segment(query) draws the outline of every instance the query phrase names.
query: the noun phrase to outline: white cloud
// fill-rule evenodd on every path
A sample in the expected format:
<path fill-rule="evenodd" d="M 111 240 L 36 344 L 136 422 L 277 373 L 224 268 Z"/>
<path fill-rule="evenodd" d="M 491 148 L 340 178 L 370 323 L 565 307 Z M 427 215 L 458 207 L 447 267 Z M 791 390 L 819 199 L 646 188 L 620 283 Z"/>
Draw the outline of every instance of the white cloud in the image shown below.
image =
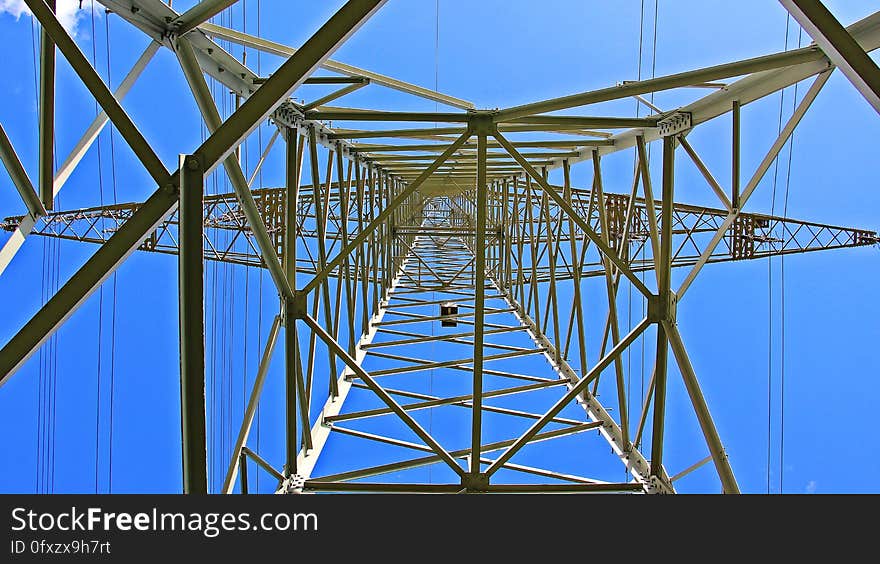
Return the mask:
<path fill-rule="evenodd" d="M 92 0 L 83 0 L 82 5 L 82 9 L 80 9 L 80 0 L 56 0 L 56 14 L 61 24 L 72 36 L 76 37 L 79 31 L 78 27 L 82 20 L 93 8 L 93 4 Z M 9 14 L 17 20 L 23 15 L 31 16 L 31 12 L 23 0 L 0 0 L 0 14 Z M 96 14 L 100 14 L 100 5 L 95 3 L 94 10 Z"/>
<path fill-rule="evenodd" d="M 8 13 L 17 19 L 24 13 L 29 13 L 28 8 L 22 0 L 0 0 L 0 13 Z"/>
<path fill-rule="evenodd" d="M 807 484 L 805 489 L 806 493 L 811 494 L 815 494 L 817 489 L 817 482 L 814 480 L 810 480 Z"/>

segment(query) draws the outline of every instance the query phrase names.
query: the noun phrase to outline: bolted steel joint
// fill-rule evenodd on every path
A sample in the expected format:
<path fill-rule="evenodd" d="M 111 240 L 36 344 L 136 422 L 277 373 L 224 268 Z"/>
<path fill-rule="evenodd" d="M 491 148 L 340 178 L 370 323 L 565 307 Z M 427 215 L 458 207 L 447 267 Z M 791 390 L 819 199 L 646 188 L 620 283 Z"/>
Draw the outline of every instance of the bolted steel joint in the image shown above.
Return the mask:
<path fill-rule="evenodd" d="M 692 117 L 690 112 L 677 111 L 658 121 L 658 127 L 660 136 L 665 137 L 679 134 L 692 128 Z"/>
<path fill-rule="evenodd" d="M 285 315 L 290 319 L 305 319 L 307 316 L 307 293 L 296 291 L 292 299 L 287 300 L 285 304 Z"/>
<path fill-rule="evenodd" d="M 657 494 L 662 495 L 675 493 L 675 491 L 671 484 L 655 475 L 651 475 L 648 482 L 645 486 L 646 493 L 651 494 Z"/>
<path fill-rule="evenodd" d="M 299 127 L 295 125 L 282 125 L 279 129 L 281 130 L 281 134 L 286 142 L 296 141 L 299 134 Z"/>
<path fill-rule="evenodd" d="M 663 296 L 652 294 L 648 299 L 648 320 L 652 323 L 658 323 L 664 321 L 676 324 L 677 301 L 677 296 L 674 291 L 670 290 L 667 296 L 663 300 Z"/>
<path fill-rule="evenodd" d="M 162 185 L 162 188 L 166 193 L 176 197 L 180 195 L 180 183 L 178 177 L 175 175 L 172 180 Z"/>
<path fill-rule="evenodd" d="M 186 155 L 184 158 L 184 165 L 188 170 L 192 171 L 196 171 L 202 168 L 200 156 L 196 154 Z"/>
<path fill-rule="evenodd" d="M 493 111 L 474 111 L 469 113 L 469 126 L 475 135 L 492 135 L 496 130 L 494 118 L 495 112 Z"/>
<path fill-rule="evenodd" d="M 291 474 L 283 481 L 277 493 L 286 494 L 302 494 L 305 486 L 305 477 L 298 474 Z"/>
<path fill-rule="evenodd" d="M 484 473 L 474 473 L 468 472 L 463 475 L 461 479 L 461 486 L 469 492 L 487 492 L 489 484 L 489 476 Z"/>

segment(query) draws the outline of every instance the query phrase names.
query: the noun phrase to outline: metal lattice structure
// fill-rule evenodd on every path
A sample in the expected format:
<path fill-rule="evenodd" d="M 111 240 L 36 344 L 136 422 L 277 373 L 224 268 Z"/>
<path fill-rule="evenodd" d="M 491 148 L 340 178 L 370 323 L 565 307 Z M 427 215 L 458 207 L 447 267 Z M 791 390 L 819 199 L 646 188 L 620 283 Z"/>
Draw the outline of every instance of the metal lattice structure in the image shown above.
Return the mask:
<path fill-rule="evenodd" d="M 13 233 L 0 254 L 3 270 L 29 234 L 99 244 L 94 255 L 0 351 L 0 382 L 4 383 L 131 253 L 139 250 L 179 256 L 182 433 L 185 492 L 206 492 L 204 264 L 212 260 L 267 269 L 282 303 L 266 346 L 224 480 L 223 493 L 247 489 L 248 459 L 278 480 L 278 491 L 533 492 L 675 492 L 674 480 L 711 460 L 726 493 L 739 489 L 677 326 L 676 306 L 706 264 L 877 244 L 876 232 L 742 211 L 834 69 L 839 68 L 880 112 L 880 72 L 865 53 L 880 47 L 880 12 L 844 29 L 817 0 L 780 0 L 816 41 L 808 47 L 500 110 L 477 110 L 468 102 L 328 59 L 334 50 L 385 4 L 385 0 L 350 0 L 298 50 L 206 21 L 236 0 L 206 0 L 180 15 L 159 0 L 99 0 L 154 40 L 115 93 L 109 90 L 43 0 L 26 0 L 43 29 L 40 176 L 35 190 L 3 132 L 2 158 L 30 213 L 5 219 L 1 227 Z M 174 51 L 211 135 L 169 172 L 119 103 L 155 53 L 162 47 Z M 158 186 L 147 201 L 74 210 L 53 210 L 53 199 L 108 121 L 113 123 Z M 54 43 L 104 110 L 56 172 L 52 166 Z M 741 107 L 803 80 L 810 87 L 760 164 L 743 183 L 739 155 Z M 709 457 L 672 477 L 662 464 L 668 364 L 675 361 L 708 447 Z M 630 473 L 630 481 L 612 482 L 525 463 L 517 457 L 527 447 L 578 435 L 602 441 Z M 286 463 L 279 470 L 246 445 L 271 357 L 282 336 L 285 363 Z M 278 128 L 263 157 L 277 140 L 286 147 L 286 184 L 253 190 L 235 151 L 266 118 Z M 732 179 L 726 188 L 716 179 L 686 138 L 694 127 L 729 114 L 733 120 Z M 450 106 L 447 112 L 394 112 L 329 106 L 331 102 L 373 83 Z M 650 386 L 631 413 L 622 354 L 648 331 L 656 341 Z M 675 151 L 686 152 L 717 197 L 717 208 L 675 201 Z M 338 437 L 387 447 L 369 463 L 349 456 L 346 468 L 319 476 L 316 467 Z M 287 58 L 270 78 L 260 76 L 217 44 L 219 39 Z M 602 157 L 622 150 L 634 154 L 631 189 L 620 193 L 605 190 Z M 697 85 L 711 93 L 686 106 L 666 112 L 651 105 L 641 95 Z M 646 315 L 627 335 L 621 332 L 617 297 L 625 286 L 647 299 Z M 648 117 L 602 117 L 588 114 L 592 104 L 633 96 L 653 111 Z M 424 413 L 453 413 L 461 433 L 455 446 L 425 424 Z M 204 76 L 213 77 L 236 95 L 241 105 L 224 121 Z M 426 466 L 439 466 L 450 479 L 440 484 L 383 478 Z M 204 196 L 205 176 L 222 165 L 235 193 Z M 291 97 L 304 84 L 339 84 L 340 90 L 306 104 Z M 446 383 L 435 392 L 411 385 L 417 376 L 442 371 Z M 570 170 L 579 163 L 593 174 L 590 187 L 572 186 Z M 662 178 L 651 178 L 648 149 L 655 142 L 660 153 Z M 501 417 L 517 435 L 485 442 Z M 377 124 L 369 129 L 330 128 L 329 121 Z M 327 390 L 315 386 L 326 353 Z M 681 286 L 672 286 L 672 269 L 687 271 Z M 561 168 L 565 183 L 551 184 L 548 172 Z M 585 306 L 587 299 L 605 308 L 598 316 Z M 356 425 L 380 419 L 380 432 Z M 515 396 L 518 408 L 496 402 Z M 319 67 L 337 74 L 312 77 Z M 602 343 L 592 359 L 588 343 Z M 551 113 L 575 108 L 577 116 Z M 531 140 L 513 139 L 525 131 Z"/>

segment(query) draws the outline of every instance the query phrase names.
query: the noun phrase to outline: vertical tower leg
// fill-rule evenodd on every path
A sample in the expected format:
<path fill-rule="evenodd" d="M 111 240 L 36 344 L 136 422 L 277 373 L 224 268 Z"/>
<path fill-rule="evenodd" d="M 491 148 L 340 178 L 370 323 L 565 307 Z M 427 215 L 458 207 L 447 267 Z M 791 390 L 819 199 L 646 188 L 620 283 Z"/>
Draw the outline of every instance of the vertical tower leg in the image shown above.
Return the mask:
<path fill-rule="evenodd" d="M 655 314 L 657 323 L 657 345 L 655 371 L 654 406 L 652 433 L 651 474 L 663 478 L 664 474 L 662 463 L 665 417 L 668 347 L 668 341 L 665 328 L 661 321 L 668 317 L 671 305 L 671 248 L 672 238 L 674 183 L 674 166 L 675 136 L 668 136 L 663 139 L 662 172 L 662 201 L 660 240 L 660 248 L 657 277 L 658 287 L 657 303 L 660 310 Z"/>
<path fill-rule="evenodd" d="M 181 390 L 183 464 L 183 493 L 208 494 L 207 477 L 205 390 L 204 313 L 203 258 L 203 208 L 204 168 L 196 155 L 181 156 L 181 178 L 179 220 L 180 251 L 179 256 Z"/>
<path fill-rule="evenodd" d="M 475 271 L 474 326 L 474 341 L 472 427 L 472 438 L 469 470 L 472 475 L 480 474 L 482 416 L 484 320 L 485 304 L 486 253 L 487 193 L 486 178 L 487 132 L 481 129 L 478 133 L 478 165 L 476 193 Z"/>
<path fill-rule="evenodd" d="M 44 28 L 41 34 L 40 53 L 39 154 L 40 163 L 39 167 L 38 188 L 41 200 L 46 210 L 53 210 L 54 189 L 54 134 L 55 100 L 55 69 L 56 65 L 55 50 L 55 44 Z M 54 12 L 56 0 L 47 0 L 48 7 Z"/>
<path fill-rule="evenodd" d="M 297 473 L 297 385 L 296 378 L 298 363 L 299 346 L 296 330 L 296 317 L 292 312 L 294 305 L 289 299 L 285 305 L 284 319 L 285 331 L 285 375 L 286 461 L 284 473 L 286 478 Z M 284 262 L 285 274 L 292 290 L 296 292 L 296 264 L 297 218 L 297 205 L 299 194 L 299 153 L 297 145 L 298 133 L 295 129 L 288 128 L 286 148 L 286 176 L 287 192 L 285 202 L 285 222 L 286 228 L 284 244 Z"/>

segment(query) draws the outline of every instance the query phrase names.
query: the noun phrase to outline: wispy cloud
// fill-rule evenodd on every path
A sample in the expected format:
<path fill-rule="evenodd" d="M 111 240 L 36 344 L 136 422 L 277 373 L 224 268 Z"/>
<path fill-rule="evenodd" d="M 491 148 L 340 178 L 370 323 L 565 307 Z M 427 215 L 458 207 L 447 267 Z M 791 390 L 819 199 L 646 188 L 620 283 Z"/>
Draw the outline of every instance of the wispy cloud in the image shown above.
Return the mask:
<path fill-rule="evenodd" d="M 815 494 L 817 490 L 817 482 L 814 480 L 810 480 L 807 484 L 805 489 L 806 493 L 811 494 Z"/>
<path fill-rule="evenodd" d="M 93 2 L 90 0 L 84 0 L 80 9 L 81 0 L 57 0 L 56 9 L 56 14 L 61 24 L 72 36 L 77 37 L 79 30 L 79 25 L 83 19 L 93 8 Z M 5 14 L 9 14 L 17 20 L 21 18 L 22 15 L 31 16 L 31 12 L 23 0 L 0 0 L 0 15 Z M 94 9 L 96 14 L 100 14 L 99 6 L 95 4 Z"/>

